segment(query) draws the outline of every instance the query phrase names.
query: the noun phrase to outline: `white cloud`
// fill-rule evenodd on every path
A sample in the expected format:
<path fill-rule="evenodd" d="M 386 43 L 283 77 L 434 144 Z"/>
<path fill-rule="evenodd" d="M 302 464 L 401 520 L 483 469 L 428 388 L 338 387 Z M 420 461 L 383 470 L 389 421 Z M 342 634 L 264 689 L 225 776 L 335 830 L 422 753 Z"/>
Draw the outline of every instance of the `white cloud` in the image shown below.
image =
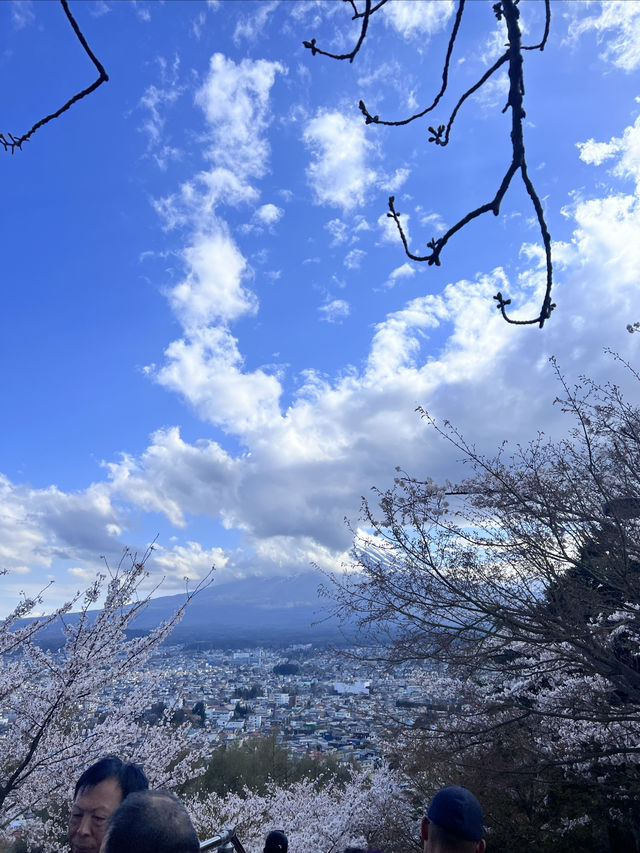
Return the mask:
<path fill-rule="evenodd" d="M 508 35 L 505 18 L 503 16 L 500 21 L 496 21 L 495 25 L 478 52 L 478 54 L 469 58 L 476 62 L 484 71 L 495 63 L 501 55 L 505 53 L 508 40 Z M 520 26 L 522 27 L 524 22 L 522 16 L 520 18 Z"/>
<path fill-rule="evenodd" d="M 186 337 L 172 342 L 165 351 L 166 364 L 152 373 L 154 378 L 165 387 L 184 396 L 202 418 L 239 435 L 250 433 L 279 418 L 279 398 L 282 390 L 278 379 L 260 369 L 250 372 L 243 372 L 243 361 L 235 339 L 227 329 L 211 327 L 195 329 Z"/>
<path fill-rule="evenodd" d="M 382 214 L 377 220 L 377 224 L 380 230 L 381 242 L 392 244 L 401 247 L 402 245 L 397 226 L 394 219 L 386 214 Z M 400 221 L 410 246 L 409 225 L 409 216 L 400 212 Z"/>
<path fill-rule="evenodd" d="M 338 206 L 347 211 L 361 205 L 364 201 L 369 187 L 375 183 L 376 174 L 370 164 L 376 155 L 376 148 L 367 137 L 364 123 L 359 118 L 350 118 L 337 111 L 321 112 L 307 124 L 302 138 L 311 151 L 313 159 L 306 172 L 318 203 Z"/>
<path fill-rule="evenodd" d="M 228 322 L 248 313 L 254 313 L 257 309 L 257 301 L 254 295 L 242 287 L 242 280 L 246 273 L 248 265 L 224 226 L 220 225 L 215 231 L 197 236 L 192 245 L 185 249 L 183 255 L 189 271 L 185 279 L 170 291 L 169 298 L 172 308 L 185 327 L 189 328 L 217 321 Z"/>
<path fill-rule="evenodd" d="M 359 269 L 362 261 L 366 254 L 363 250 L 357 249 L 353 249 L 345 256 L 344 265 L 349 269 Z"/>
<path fill-rule="evenodd" d="M 176 528 L 186 525 L 185 514 L 196 513 L 211 517 L 223 515 L 232 498 L 236 486 L 238 464 L 215 442 L 203 440 L 192 446 L 184 442 L 177 426 L 156 431 L 151 438 L 151 443 L 138 460 L 125 453 L 119 462 L 104 463 L 108 471 L 111 490 L 121 498 L 146 511 L 163 513 Z"/>
<path fill-rule="evenodd" d="M 171 587 L 176 586 L 180 589 L 184 589 L 186 577 L 191 581 L 197 581 L 205 577 L 214 565 L 216 572 L 216 580 L 219 581 L 228 562 L 228 558 L 223 549 L 216 547 L 206 549 L 198 542 L 189 541 L 186 545 L 175 545 L 171 548 L 160 547 L 156 546 L 153 560 L 154 566 L 162 572 L 166 579 L 163 590 L 166 594 Z"/>
<path fill-rule="evenodd" d="M 167 228 L 191 226 L 197 231 L 206 232 L 217 215 L 217 207 L 222 203 L 233 206 L 258 201 L 258 192 L 253 182 L 265 175 L 270 152 L 266 132 L 271 120 L 270 93 L 278 73 L 287 73 L 283 65 L 263 60 L 253 61 L 246 58 L 237 64 L 218 53 L 211 56 L 209 72 L 204 83 L 195 96 L 196 102 L 202 109 L 208 124 L 205 154 L 212 163 L 211 167 L 183 183 L 179 191 L 155 202 L 155 209 L 164 220 Z"/>
<path fill-rule="evenodd" d="M 395 0 L 383 7 L 383 14 L 386 25 L 392 28 L 406 39 L 429 38 L 444 28 L 454 12 L 454 5 L 453 0 L 422 0 L 418 3 L 413 0 Z"/>
<path fill-rule="evenodd" d="M 343 564 L 347 562 L 349 555 L 348 550 L 338 551 L 323 545 L 311 536 L 291 536 L 279 535 L 256 540 L 252 542 L 256 560 L 262 565 L 266 565 L 275 573 L 289 574 L 299 572 L 301 567 L 309 568 L 313 565 L 324 571 L 331 572 L 340 570 Z"/>
<path fill-rule="evenodd" d="M 393 287 L 399 279 L 412 277 L 417 273 L 416 265 L 406 262 L 394 269 L 390 274 L 385 285 L 388 287 Z"/>
<path fill-rule="evenodd" d="M 98 18 L 110 13 L 112 10 L 111 8 L 105 0 L 95 0 L 90 9 L 89 12 L 92 16 Z"/>
<path fill-rule="evenodd" d="M 167 108 L 174 104 L 184 92 L 184 87 L 179 84 L 179 76 L 180 60 L 176 56 L 172 62 L 168 63 L 162 58 L 158 59 L 161 79 L 159 85 L 152 84 L 145 91 L 138 104 L 139 109 L 145 114 L 139 130 L 147 134 L 148 140 L 148 153 L 153 157 L 160 168 L 165 169 L 170 161 L 180 159 L 181 153 L 177 146 L 171 145 L 165 130 L 166 120 L 165 115 Z"/>
<path fill-rule="evenodd" d="M 409 169 L 405 167 L 401 167 L 396 169 L 393 175 L 382 179 L 379 184 L 380 188 L 386 192 L 393 194 L 399 190 L 411 174 Z"/>
<path fill-rule="evenodd" d="M 236 25 L 233 37 L 234 42 L 238 44 L 242 41 L 255 41 L 262 33 L 270 17 L 279 4 L 278 0 L 264 0 L 259 4 L 247 4 L 242 8 L 251 10 L 250 14 L 240 17 Z"/>
<path fill-rule="evenodd" d="M 261 60 L 254 61 L 247 59 L 235 63 L 218 52 L 211 57 L 208 78 L 195 96 L 196 103 L 203 109 L 209 126 L 209 156 L 218 167 L 227 168 L 234 174 L 239 172 L 246 177 L 261 177 L 265 171 L 270 148 L 263 133 L 270 121 L 269 98 L 277 73 L 286 73 L 282 64 Z"/>
<path fill-rule="evenodd" d="M 633 179 L 640 187 L 640 115 L 633 125 L 626 128 L 621 138 L 612 137 L 608 143 L 600 142 L 590 139 L 584 143 L 577 143 L 580 151 L 580 157 L 584 162 L 600 166 L 604 161 L 617 158 L 611 173 L 619 177 Z"/>
<path fill-rule="evenodd" d="M 386 382 L 403 370 L 414 368 L 419 354 L 425 330 L 438 326 L 439 317 L 446 316 L 444 306 L 436 297 L 429 296 L 414 300 L 403 309 L 390 315 L 387 319 L 376 326 L 367 365 L 367 373 L 370 380 Z"/>
<path fill-rule="evenodd" d="M 258 208 L 255 214 L 255 219 L 263 225 L 268 226 L 275 225 L 281 219 L 284 214 L 284 210 L 271 203 L 267 203 Z"/>
<path fill-rule="evenodd" d="M 343 221 L 337 218 L 329 221 L 325 226 L 331 235 L 332 239 L 331 246 L 333 247 L 346 242 L 349 236 L 349 226 Z"/>
<path fill-rule="evenodd" d="M 108 485 L 99 482 L 78 493 L 66 493 L 53 486 L 41 489 L 12 483 L 6 476 L 0 475 L 0 566 L 20 575 L 30 573 L 34 577 L 24 589 L 31 595 L 35 595 L 45 584 L 41 570 L 48 569 L 58 560 L 88 561 L 93 564 L 93 576 L 101 553 L 118 553 L 121 544 L 113 533 L 114 525 L 119 531 L 124 525 L 120 512 L 112 504 Z M 63 586 L 56 594 L 59 602 L 72 596 L 72 591 Z M 18 590 L 10 583 L 12 594 L 17 595 Z"/>
<path fill-rule="evenodd" d="M 227 432 L 230 450 L 211 440 L 187 442 L 176 426 L 156 431 L 144 452 L 108 463 L 106 481 L 71 495 L 56 489 L 33 489 L 0 480 L 0 564 L 33 574 L 63 558 L 70 578 L 81 578 L 84 557 L 113 549 L 135 510 L 162 514 L 185 531 L 185 541 L 159 551 L 159 566 L 177 585 L 183 574 L 201 573 L 214 561 L 230 572 L 251 562 L 253 569 L 304 568 L 311 559 L 331 566 L 348 547 L 350 536 L 341 519 L 358 516 L 359 498 L 373 485 L 388 486 L 398 464 L 419 475 L 449 476 L 454 458 L 413 411 L 418 403 L 451 420 L 483 449 L 494 449 L 504 436 L 525 440 L 539 428 L 554 427 L 560 416 L 551 404 L 557 392 L 546 359 L 554 351 L 570 378 L 584 372 L 599 380 L 612 371 L 601 360 L 602 345 L 612 345 L 635 364 L 640 336 L 625 333 L 625 324 L 637 318 L 637 284 L 640 265 L 640 209 L 638 195 L 613 193 L 601 198 L 579 199 L 569 212 L 574 232 L 558 250 L 557 311 L 543 329 L 515 330 L 502 321 L 491 297 L 498 289 L 512 298 L 516 317 L 537 314 L 543 281 L 537 252 L 527 248 L 520 277 L 499 270 L 446 284 L 438 293 L 408 301 L 376 323 L 363 363 L 330 376 L 309 370 L 300 375 L 298 394 L 281 410 L 282 381 L 266 369 L 247 369 L 230 323 L 256 310 L 257 298 L 245 287 L 249 268 L 216 207 L 227 193 L 227 203 L 247 203 L 273 217 L 279 208 L 260 205 L 257 181 L 267 173 L 269 152 L 264 133 L 270 117 L 269 94 L 280 66 L 217 59 L 199 98 L 210 123 L 207 153 L 212 167 L 187 181 L 167 208 L 176 224 L 186 226 L 184 280 L 170 291 L 168 300 L 185 330 L 166 350 L 164 364 L 149 372 L 160 384 L 183 397 L 203 419 Z M 323 113 L 307 126 L 306 142 L 314 150 L 311 178 L 320 201 L 348 208 L 354 198 L 362 199 L 372 180 L 371 150 L 343 115 Z M 607 143 L 587 142 L 581 148 L 582 159 L 595 165 L 607 159 L 618 176 L 638 178 L 638 123 Z M 197 544 L 189 527 L 192 516 L 209 517 L 243 533 L 242 547 L 233 553 Z M 377 223 L 383 238 L 398 246 L 398 266 L 388 278 L 394 282 L 423 270 L 404 261 L 395 223 L 384 214 Z M 318 309 L 320 318 L 335 323 L 350 315 L 346 300 L 330 299 Z M 340 218 L 326 226 L 336 246 L 348 243 L 350 229 Z M 353 232 L 370 227 L 360 217 Z M 346 138 L 346 163 L 340 160 Z"/>
<path fill-rule="evenodd" d="M 307 370 L 296 399 L 281 416 L 277 409 L 278 383 L 269 386 L 266 376 L 254 376 L 259 390 L 243 388 L 244 376 L 226 388 L 215 384 L 217 375 L 230 379 L 241 358 L 229 336 L 229 364 L 220 366 L 218 355 L 208 365 L 207 341 L 181 341 L 189 354 L 195 346 L 192 373 L 175 373 L 170 380 L 176 390 L 188 389 L 190 399 L 216 424 L 221 422 L 243 440 L 248 450 L 233 457 L 213 442 L 186 443 L 175 429 L 156 432 L 148 450 L 137 460 L 127 458 L 111 467 L 111 494 L 150 510 L 164 512 L 176 524 L 186 524 L 188 514 L 205 514 L 245 533 L 243 547 L 252 549 L 251 569 L 296 570 L 318 556 L 329 565 L 347 549 L 350 540 L 341 518 L 358 516 L 358 497 L 372 485 L 388 485 L 397 464 L 412 472 L 427 471 L 435 477 L 451 475 L 456 453 L 439 443 L 414 412 L 415 405 L 424 404 L 435 416 L 448 417 L 481 449 L 493 450 L 503 438 L 525 439 L 539 428 L 553 432 L 561 416 L 552 403 L 557 392 L 547 360 L 553 351 L 570 377 L 586 373 L 597 379 L 610 378 L 611 365 L 602 364 L 601 347 L 611 343 L 633 362 L 639 343 L 623 329 L 634 316 L 640 255 L 640 209 L 637 197 L 615 195 L 577 202 L 570 214 L 575 220 L 574 235 L 562 248 L 562 271 L 554 296 L 560 305 L 542 332 L 531 328 L 518 335 L 501 320 L 491 297 L 498 290 L 513 297 L 516 316 L 532 316 L 537 310 L 544 282 L 535 252 L 522 257 L 530 264 L 515 281 L 501 270 L 448 284 L 440 293 L 413 299 L 376 325 L 364 368 L 332 378 Z M 239 552 L 227 555 L 226 571 L 237 571 L 246 558 Z M 628 149 L 616 152 L 622 163 L 631 151 L 632 137 L 623 133 Z M 320 309 L 327 319 L 341 302 L 336 299 Z M 396 277 L 410 276 L 408 263 L 397 267 Z M 184 368 L 190 360 L 181 353 L 174 363 Z M 225 348 L 218 340 L 209 347 L 216 355 Z M 182 553 L 187 564 L 192 545 Z"/>
<path fill-rule="evenodd" d="M 89 569 L 82 567 L 72 567 L 67 569 L 68 574 L 70 574 L 73 578 L 77 578 L 87 585 L 91 583 L 95 578 L 95 572 Z"/>
<path fill-rule="evenodd" d="M 144 4 L 138 0 L 133 0 L 132 4 L 135 11 L 137 17 L 142 21 L 146 23 L 150 22 L 151 18 L 151 13 L 149 7 Z"/>
<path fill-rule="evenodd" d="M 506 71 L 502 70 L 497 72 L 475 92 L 473 96 L 483 109 L 483 114 L 487 117 L 492 117 L 495 109 L 501 109 L 505 106 L 509 92 L 509 79 Z"/>
<path fill-rule="evenodd" d="M 600 41 L 605 41 L 605 46 L 601 58 L 628 72 L 635 70 L 640 64 L 640 4 L 626 0 L 606 0 L 600 3 L 598 15 L 583 17 L 578 14 L 582 11 L 579 6 L 575 11 L 572 4 L 568 4 L 568 9 L 573 18 L 569 27 L 570 38 L 575 39 L 588 32 L 595 32 Z"/>
<path fill-rule="evenodd" d="M 580 158 L 586 163 L 599 166 L 606 160 L 613 158 L 619 150 L 619 140 L 613 140 L 609 143 L 601 142 L 597 142 L 592 138 L 584 142 L 576 144 L 580 151 Z"/>
<path fill-rule="evenodd" d="M 269 98 L 277 73 L 285 73 L 281 64 L 246 59 L 237 64 L 218 53 L 211 58 L 208 78 L 195 97 L 205 114 L 208 126 L 206 155 L 214 165 L 183 184 L 179 192 L 156 204 L 169 226 L 189 226 L 194 230 L 189 243 L 182 253 L 186 268 L 185 278 L 168 292 L 170 304 L 186 334 L 166 347 L 164 364 L 146 369 L 156 382 L 184 397 L 202 418 L 237 434 L 249 434 L 280 415 L 279 398 L 281 391 L 278 379 L 263 370 L 244 372 L 243 358 L 227 325 L 243 316 L 257 312 L 258 303 L 255 294 L 245 286 L 251 270 L 216 209 L 221 203 L 238 204 L 258 200 L 258 191 L 254 183 L 267 172 L 269 153 L 266 130 L 271 118 Z M 282 209 L 269 202 L 256 208 L 250 229 L 274 225 L 283 215 Z M 175 505 L 166 511 L 173 520 L 178 517 Z"/>
<path fill-rule="evenodd" d="M 419 221 L 422 226 L 429 226 L 433 228 L 436 233 L 441 233 L 445 231 L 446 227 L 441 217 L 438 213 L 431 212 L 427 213 L 424 212 L 421 206 L 417 206 L 416 211 L 419 215 Z"/>
<path fill-rule="evenodd" d="M 341 323 L 343 319 L 349 315 L 350 311 L 349 303 L 341 299 L 333 299 L 324 305 L 320 306 L 318 310 L 321 315 L 323 320 L 330 323 Z"/>

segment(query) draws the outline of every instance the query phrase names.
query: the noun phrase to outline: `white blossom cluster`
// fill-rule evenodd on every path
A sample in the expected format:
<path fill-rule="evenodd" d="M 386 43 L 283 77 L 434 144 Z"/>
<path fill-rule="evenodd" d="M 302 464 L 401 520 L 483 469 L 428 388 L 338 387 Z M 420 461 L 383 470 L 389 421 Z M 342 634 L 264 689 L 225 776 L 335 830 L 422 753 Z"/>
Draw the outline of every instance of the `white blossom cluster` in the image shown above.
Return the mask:
<path fill-rule="evenodd" d="M 282 829 L 288 837 L 290 849 L 300 853 L 336 853 L 349 846 L 367 847 L 369 843 L 379 844 L 382 840 L 390 844 L 384 849 L 407 849 L 406 838 L 416 834 L 416 826 L 411 817 L 406 797 L 398 775 L 387 769 L 369 772 L 354 770 L 343 789 L 336 785 L 318 786 L 317 782 L 304 780 L 288 786 L 269 785 L 265 795 L 246 790 L 243 795 L 230 794 L 222 798 L 212 794 L 205 800 L 194 800 L 187 804 L 201 839 L 224 826 L 235 826 L 238 836 L 247 850 L 260 850 L 267 833 L 276 828 Z"/>

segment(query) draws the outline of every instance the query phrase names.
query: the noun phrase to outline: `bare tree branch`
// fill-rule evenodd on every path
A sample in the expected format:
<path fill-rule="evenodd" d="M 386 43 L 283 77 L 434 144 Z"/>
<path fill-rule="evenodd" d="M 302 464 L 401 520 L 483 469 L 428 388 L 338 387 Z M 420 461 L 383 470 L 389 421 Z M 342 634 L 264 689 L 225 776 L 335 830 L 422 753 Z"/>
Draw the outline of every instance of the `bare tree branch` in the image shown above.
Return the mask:
<path fill-rule="evenodd" d="M 553 273 L 550 236 L 542 205 L 534 184 L 529 175 L 526 163 L 523 124 L 526 113 L 523 104 L 525 90 L 523 64 L 523 50 L 544 50 L 549 37 L 551 16 L 549 0 L 545 0 L 545 29 L 541 40 L 537 45 L 523 46 L 518 0 L 500 0 L 493 7 L 497 20 L 504 20 L 507 28 L 507 43 L 505 52 L 457 101 L 447 123 L 429 127 L 429 141 L 443 147 L 449 143 L 452 126 L 460 109 L 467 99 L 476 92 L 504 65 L 508 64 L 509 94 L 504 111 L 511 109 L 511 131 L 512 159 L 493 198 L 465 214 L 443 235 L 428 242 L 429 253 L 422 255 L 411 251 L 392 195 L 389 199 L 389 216 L 395 221 L 406 255 L 412 260 L 439 266 L 441 253 L 450 238 L 477 217 L 489 212 L 498 217 L 502 201 L 515 174 L 519 171 L 526 190 L 535 211 L 545 253 L 546 281 L 543 299 L 538 315 L 531 319 L 512 319 L 506 309 L 512 302 L 499 291 L 494 297 L 504 320 L 513 325 L 537 325 L 542 328 L 556 306 L 551 300 Z M 367 124 L 398 127 L 406 125 L 424 116 L 436 107 L 447 88 L 450 62 L 465 6 L 465 0 L 459 0 L 458 6 L 444 61 L 441 87 L 431 105 L 405 119 L 387 120 L 372 114 L 361 99 L 359 106 Z M 370 15 L 383 4 L 374 7 L 367 0 L 364 12 L 358 13 L 355 0 L 351 0 L 355 18 L 363 18 L 360 37 L 354 50 L 347 54 L 334 54 L 318 49 L 315 40 L 304 43 L 312 52 L 338 59 L 354 59 L 364 40 Z"/>
<path fill-rule="evenodd" d="M 422 117 L 435 108 L 446 90 L 448 83 L 448 76 L 450 61 L 455 41 L 457 37 L 460 24 L 465 4 L 465 0 L 460 0 L 447 50 L 443 68 L 442 83 L 440 90 L 431 104 L 420 112 L 406 119 L 394 121 L 381 120 L 378 115 L 372 116 L 367 109 L 363 101 L 359 101 L 359 107 L 364 116 L 367 124 L 373 123 L 388 126 L 400 126 L 408 124 Z"/>
<path fill-rule="evenodd" d="M 365 8 L 363 12 L 358 12 L 355 2 L 355 0 L 345 0 L 345 2 L 349 2 L 354 11 L 353 20 L 361 18 L 362 22 L 360 34 L 356 44 L 351 52 L 344 54 L 336 54 L 325 51 L 317 47 L 316 39 L 314 37 L 309 41 L 303 41 L 303 46 L 311 50 L 313 56 L 317 54 L 340 60 L 347 60 L 351 63 L 359 51 L 363 43 L 366 36 L 369 20 L 372 14 L 388 2 L 388 0 L 379 0 L 378 4 L 372 5 L 371 0 L 365 0 Z"/>
<path fill-rule="evenodd" d="M 39 120 L 24 134 L 18 137 L 11 133 L 4 134 L 0 132 L 0 143 L 6 151 L 10 151 L 13 155 L 16 149 L 21 150 L 23 143 L 29 141 L 32 136 L 40 127 L 57 118 L 69 109 L 74 104 L 94 91 L 109 78 L 103 66 L 91 49 L 69 8 L 67 0 L 60 0 L 62 6 L 66 16 L 73 30 L 85 51 L 98 71 L 99 76 L 91 85 L 78 92 L 56 111 Z"/>

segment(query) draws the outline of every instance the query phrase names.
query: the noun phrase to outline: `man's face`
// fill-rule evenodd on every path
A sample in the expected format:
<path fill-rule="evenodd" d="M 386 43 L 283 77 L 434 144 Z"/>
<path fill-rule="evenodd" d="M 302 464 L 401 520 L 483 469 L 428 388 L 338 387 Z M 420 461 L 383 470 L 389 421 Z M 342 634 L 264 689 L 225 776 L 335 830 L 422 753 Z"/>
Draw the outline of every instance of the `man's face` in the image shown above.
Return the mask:
<path fill-rule="evenodd" d="M 69 827 L 69 839 L 72 853 L 98 853 L 105 831 L 107 820 L 123 799 L 121 788 L 116 778 L 111 777 L 106 779 L 94 786 L 80 789 L 73 803 Z"/>

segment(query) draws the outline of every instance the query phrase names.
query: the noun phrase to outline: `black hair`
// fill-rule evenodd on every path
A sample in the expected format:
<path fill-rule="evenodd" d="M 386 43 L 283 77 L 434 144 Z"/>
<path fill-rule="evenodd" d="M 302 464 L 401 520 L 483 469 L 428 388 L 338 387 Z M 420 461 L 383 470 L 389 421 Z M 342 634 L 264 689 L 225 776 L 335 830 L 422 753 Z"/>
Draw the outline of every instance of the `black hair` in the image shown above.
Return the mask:
<path fill-rule="evenodd" d="M 126 763 L 116 756 L 107 756 L 92 765 L 81 775 L 76 784 L 74 792 L 74 801 L 81 789 L 86 788 L 92 788 L 110 778 L 115 778 L 121 788 L 123 799 L 134 792 L 148 789 L 149 785 L 148 779 L 139 765 L 132 763 Z"/>
<path fill-rule="evenodd" d="M 451 853 L 474 853 L 478 842 L 467 839 L 431 821 L 429 823 L 429 833 L 434 842 L 438 844 L 442 849 Z"/>
<path fill-rule="evenodd" d="M 187 811 L 174 794 L 164 790 L 144 790 L 130 794 L 111 815 L 108 822 L 103 847 L 105 853 L 128 853 L 132 851 L 139 853 L 199 853 L 199 841 Z"/>

